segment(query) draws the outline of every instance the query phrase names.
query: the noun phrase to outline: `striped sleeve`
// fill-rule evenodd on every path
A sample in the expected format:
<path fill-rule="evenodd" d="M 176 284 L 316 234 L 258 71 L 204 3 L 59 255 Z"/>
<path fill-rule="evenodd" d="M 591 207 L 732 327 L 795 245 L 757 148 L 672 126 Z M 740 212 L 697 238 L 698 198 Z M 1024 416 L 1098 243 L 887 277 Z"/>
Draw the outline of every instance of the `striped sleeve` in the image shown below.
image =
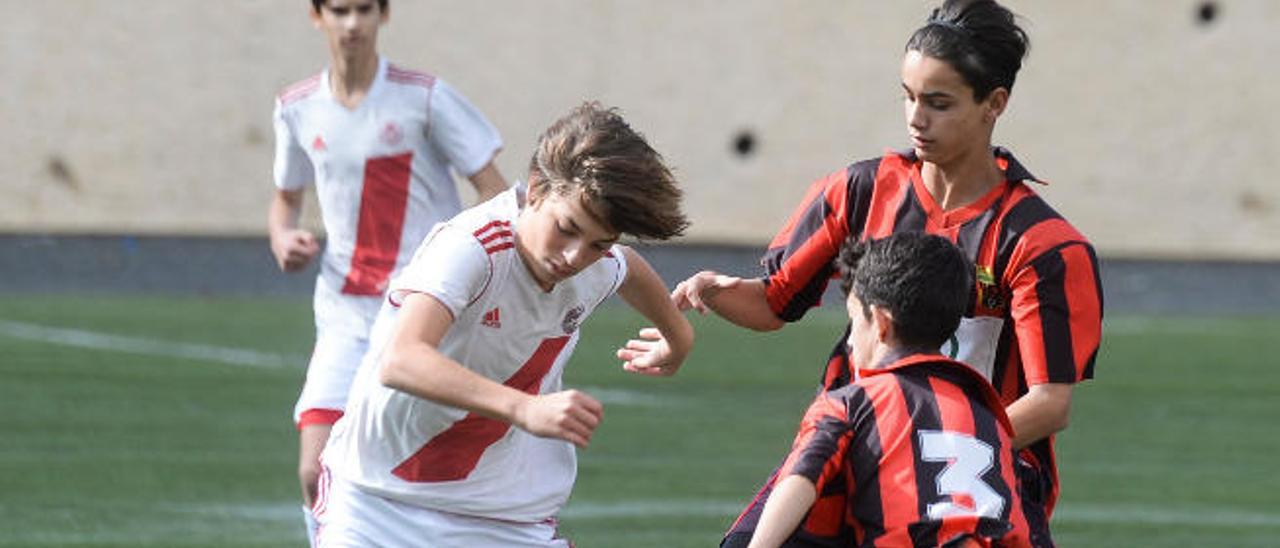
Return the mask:
<path fill-rule="evenodd" d="M 459 229 L 450 224 L 440 224 L 427 236 L 404 271 L 392 282 L 388 297 L 392 305 L 399 306 L 407 294 L 417 292 L 432 295 L 448 308 L 456 320 L 465 308 L 470 305 L 483 289 L 491 276 L 491 264 L 488 254 L 507 248 L 482 241 L 479 237 Z"/>
<path fill-rule="evenodd" d="M 1092 377 L 1094 365 L 1101 338 L 1102 296 L 1097 260 L 1092 247 L 1083 241 L 1069 241 L 1037 255 L 1012 274 L 1010 312 L 1013 320 L 1027 385 L 1050 383 L 1075 383 Z"/>
<path fill-rule="evenodd" d="M 812 481 L 821 493 L 825 484 L 841 473 L 841 466 L 851 433 L 849 424 L 845 419 L 845 408 L 841 398 L 835 397 L 830 393 L 824 392 L 818 395 L 807 410 L 793 444 L 792 451 L 779 471 L 779 477 L 790 475 L 800 475 Z"/>
<path fill-rule="evenodd" d="M 808 309 L 818 305 L 828 282 L 835 273 L 834 260 L 850 231 L 847 213 L 851 170 L 842 169 L 813 183 L 783 229 L 775 236 L 761 262 L 765 270 L 766 298 L 772 311 L 783 321 L 795 321 L 802 317 Z"/>

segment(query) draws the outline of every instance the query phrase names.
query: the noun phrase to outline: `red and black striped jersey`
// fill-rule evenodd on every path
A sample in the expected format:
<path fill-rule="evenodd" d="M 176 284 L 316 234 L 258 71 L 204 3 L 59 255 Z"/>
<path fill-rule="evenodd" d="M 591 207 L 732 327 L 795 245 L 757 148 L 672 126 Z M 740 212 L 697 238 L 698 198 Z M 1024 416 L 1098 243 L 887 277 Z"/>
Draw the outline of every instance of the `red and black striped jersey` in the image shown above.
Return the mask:
<path fill-rule="evenodd" d="M 996 393 L 976 371 L 961 363 L 936 355 L 915 354 L 902 357 L 883 368 L 863 371 L 863 376 L 852 384 L 817 396 L 805 415 L 790 454 L 776 476 L 801 475 L 814 483 L 819 497 L 794 536 L 799 541 L 812 545 L 851 546 L 942 546 L 966 537 L 981 545 L 1029 546 L 1029 535 L 1018 494 L 1011 426 Z"/>
<path fill-rule="evenodd" d="M 958 358 L 986 374 L 1006 406 L 1027 392 L 1031 385 L 1047 383 L 1074 383 L 1092 377 L 1101 336 L 1102 292 L 1096 256 L 1090 243 L 1026 184 L 1036 180 L 1006 149 L 996 148 L 992 152 L 1006 180 L 970 205 L 943 212 L 922 183 L 920 162 L 911 149 L 856 163 L 815 182 L 763 257 L 767 301 L 774 312 L 784 321 L 796 321 L 819 302 L 829 280 L 837 274 L 834 261 L 843 242 L 850 236 L 866 240 L 906 231 L 922 231 L 943 236 L 956 243 L 977 267 L 971 305 L 947 355 Z M 822 380 L 829 390 L 850 383 L 851 372 L 842 335 L 835 346 Z M 1023 456 L 1043 470 L 1052 483 L 1047 506 L 1051 509 L 1057 486 L 1051 437 L 1031 445 Z"/>

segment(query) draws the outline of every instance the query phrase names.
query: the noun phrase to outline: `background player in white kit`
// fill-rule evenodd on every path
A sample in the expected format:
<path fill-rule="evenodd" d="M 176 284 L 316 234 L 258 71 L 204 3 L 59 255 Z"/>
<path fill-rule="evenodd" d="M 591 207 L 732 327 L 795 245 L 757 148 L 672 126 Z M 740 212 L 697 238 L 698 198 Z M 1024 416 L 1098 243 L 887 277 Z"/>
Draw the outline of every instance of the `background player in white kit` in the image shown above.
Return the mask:
<path fill-rule="evenodd" d="M 616 243 L 621 233 L 661 241 L 680 234 L 688 224 L 679 208 L 681 194 L 659 154 L 614 111 L 588 103 L 553 124 L 540 138 L 529 168 L 527 192 L 523 184 L 436 227 L 392 286 L 374 332 L 373 347 L 358 372 L 347 413 L 336 425 L 322 458 L 325 469 L 315 513 L 322 526 L 318 536 L 320 546 L 451 546 L 464 547 L 569 546 L 556 536 L 555 516 L 568 497 L 576 475 L 575 446 L 586 447 L 602 418 L 602 404 L 583 392 L 562 389 L 561 374 L 577 341 L 580 323 L 613 292 L 653 323 L 616 352 L 625 370 L 646 375 L 673 375 L 693 345 L 693 328 L 670 301 L 665 284 L 634 250 Z"/>
<path fill-rule="evenodd" d="M 274 176 L 276 191 L 269 210 L 270 249 L 284 272 L 300 271 L 321 251 L 314 235 L 297 227 L 306 185 L 315 184 L 328 241 L 315 290 L 316 343 L 294 417 L 300 432 L 299 474 L 309 525 L 319 468 L 318 457 L 332 425 L 342 413 L 352 377 L 367 348 L 369 333 L 382 301 L 387 281 L 411 258 L 413 250 L 436 222 L 447 219 L 462 209 L 451 170 L 470 178 L 482 202 L 508 186 L 491 161 L 503 144 L 495 129 L 469 102 L 439 78 L 393 66 L 377 55 L 377 31 L 389 18 L 387 0 L 312 0 L 311 22 L 327 37 L 331 64 L 325 71 L 285 89 L 278 97 L 274 114 L 276 145 Z"/>

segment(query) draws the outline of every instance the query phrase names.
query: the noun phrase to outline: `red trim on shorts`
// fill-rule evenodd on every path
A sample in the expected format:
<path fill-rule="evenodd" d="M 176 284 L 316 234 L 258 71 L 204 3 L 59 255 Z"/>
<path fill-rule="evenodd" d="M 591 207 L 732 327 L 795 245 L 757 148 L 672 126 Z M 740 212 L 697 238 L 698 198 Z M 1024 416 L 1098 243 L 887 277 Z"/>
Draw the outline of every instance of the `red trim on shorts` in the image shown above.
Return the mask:
<path fill-rule="evenodd" d="M 304 427 L 314 425 L 333 425 L 343 416 L 344 411 L 335 409 L 318 409 L 309 409 L 301 413 L 297 426 L 298 430 L 302 430 Z"/>

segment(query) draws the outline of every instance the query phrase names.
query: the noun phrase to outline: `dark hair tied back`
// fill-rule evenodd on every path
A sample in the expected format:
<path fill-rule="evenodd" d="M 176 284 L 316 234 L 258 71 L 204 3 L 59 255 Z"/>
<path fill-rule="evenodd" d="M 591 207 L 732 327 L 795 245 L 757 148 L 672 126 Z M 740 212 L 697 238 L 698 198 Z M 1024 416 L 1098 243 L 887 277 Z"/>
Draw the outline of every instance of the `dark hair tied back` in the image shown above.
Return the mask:
<path fill-rule="evenodd" d="M 926 24 L 915 31 L 907 43 L 906 51 L 918 51 L 923 55 L 945 61 L 955 69 L 973 89 L 975 100 L 983 100 L 996 88 L 1002 87 L 1011 92 L 1023 59 L 1029 48 L 1029 37 L 1017 23 L 1015 14 L 993 0 L 946 0 L 942 6 L 933 10 Z"/>

